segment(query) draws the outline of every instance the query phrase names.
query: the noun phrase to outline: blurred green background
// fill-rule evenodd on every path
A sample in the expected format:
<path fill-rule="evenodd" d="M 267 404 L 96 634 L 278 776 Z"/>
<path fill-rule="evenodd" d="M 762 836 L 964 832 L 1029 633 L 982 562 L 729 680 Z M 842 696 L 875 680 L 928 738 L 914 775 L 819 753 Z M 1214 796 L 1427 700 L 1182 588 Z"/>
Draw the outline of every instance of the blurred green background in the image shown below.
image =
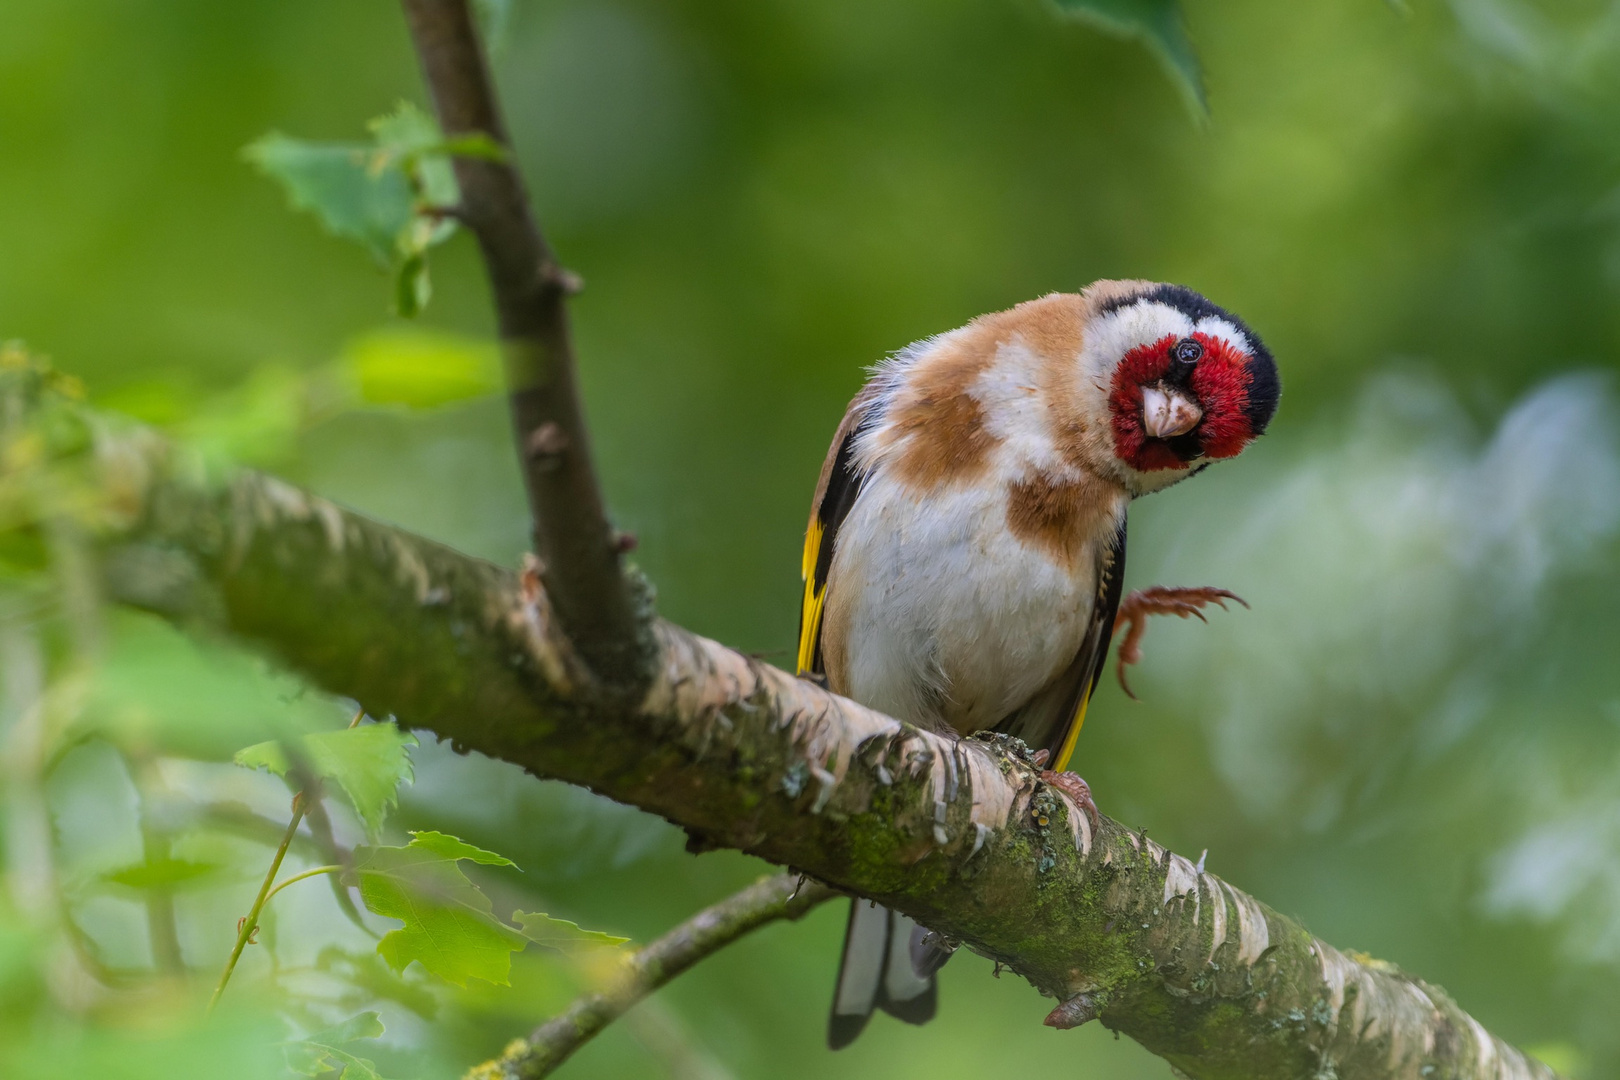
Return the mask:
<path fill-rule="evenodd" d="M 1151 628 L 1133 703 L 1105 680 L 1075 760 L 1105 811 L 1208 865 L 1342 948 L 1368 951 L 1443 985 L 1492 1030 L 1581 1077 L 1620 1071 L 1620 493 L 1614 368 L 1620 348 L 1620 5 L 1607 0 L 1187 1 L 1211 110 L 1203 121 L 1146 48 L 1061 18 L 1037 0 L 516 0 L 496 61 L 514 135 L 551 240 L 588 286 L 573 306 L 587 406 L 612 507 L 674 621 L 790 664 L 801 531 L 821 454 L 865 366 L 909 341 L 1046 292 L 1127 275 L 1187 283 L 1246 317 L 1279 357 L 1286 394 L 1272 434 L 1238 460 L 1134 508 L 1128 584 L 1214 584 L 1238 591 L 1254 609 Z M 22 339 L 86 381 L 91 398 L 473 553 L 514 566 L 525 543 L 525 510 L 498 398 L 435 409 L 308 410 L 302 379 L 370 349 L 480 356 L 492 325 L 480 266 L 466 236 L 434 253 L 435 301 L 416 324 L 389 315 L 389 283 L 360 250 L 328 236 L 239 154 L 265 131 L 348 141 L 402 99 L 424 101 L 398 10 L 389 3 L 11 0 L 0 9 L 0 337 Z M 344 712 L 221 642 L 192 643 L 145 618 L 108 612 L 96 656 L 72 669 L 75 703 L 43 786 L 64 917 L 84 952 L 134 978 L 153 961 L 140 897 L 94 888 L 97 873 L 141 857 L 140 818 L 232 868 L 177 899 L 183 962 L 211 983 L 264 866 L 265 847 L 196 828 L 175 808 L 208 794 L 286 821 L 280 782 L 213 764 L 291 722 L 342 725 Z M 566 1065 L 563 1076 L 934 1078 L 1020 1072 L 1167 1078 L 1168 1066 L 1096 1026 L 1061 1034 L 1039 1026 L 1049 1002 L 965 954 L 943 971 L 940 1020 L 922 1031 L 881 1020 L 837 1057 L 822 1048 L 843 905 L 759 933 L 685 977 Z M 533 906 L 644 941 L 766 869 L 735 854 L 686 855 L 678 829 L 590 796 L 426 745 L 396 826 L 444 829 L 512 856 L 525 872 L 482 875 L 498 907 Z M 318 884 L 284 894 L 238 977 L 242 1008 L 201 1035 L 56 973 L 56 946 L 0 926 L 0 1057 L 22 1076 L 278 1075 L 273 1012 L 326 943 L 367 950 Z M 433 1022 L 390 1002 L 379 1060 L 388 1076 L 452 1077 L 566 1002 L 577 972 L 525 953 L 512 987 L 443 994 Z M 32 888 L 8 846 L 13 905 Z"/>

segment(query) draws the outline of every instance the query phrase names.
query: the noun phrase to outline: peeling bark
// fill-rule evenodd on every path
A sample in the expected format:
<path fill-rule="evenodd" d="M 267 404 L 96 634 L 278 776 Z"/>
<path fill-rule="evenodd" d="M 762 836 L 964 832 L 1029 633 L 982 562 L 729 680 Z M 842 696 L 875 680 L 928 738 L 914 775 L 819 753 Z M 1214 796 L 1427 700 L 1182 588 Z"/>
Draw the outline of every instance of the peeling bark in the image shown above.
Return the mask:
<path fill-rule="evenodd" d="M 186 478 L 159 442 L 138 433 L 102 441 L 107 486 L 124 509 L 108 558 L 113 595 L 183 622 L 201 620 L 257 643 L 327 690 L 356 698 L 370 711 L 546 776 L 579 784 L 679 823 L 708 841 L 802 870 L 830 886 L 873 898 L 1003 964 L 1058 1000 L 1057 1027 L 1095 1016 L 1195 1078 L 1549 1078 L 1555 1074 L 1484 1030 L 1441 990 L 1378 960 L 1334 950 L 1291 919 L 1106 817 L 1096 832 L 1064 794 L 1041 782 L 1022 745 L 1004 737 L 960 740 L 911 727 L 669 623 L 654 622 L 658 660 L 650 687 L 635 701 L 602 687 L 562 633 L 538 573 L 515 574 L 354 514 L 269 477 L 243 472 L 214 488 Z"/>

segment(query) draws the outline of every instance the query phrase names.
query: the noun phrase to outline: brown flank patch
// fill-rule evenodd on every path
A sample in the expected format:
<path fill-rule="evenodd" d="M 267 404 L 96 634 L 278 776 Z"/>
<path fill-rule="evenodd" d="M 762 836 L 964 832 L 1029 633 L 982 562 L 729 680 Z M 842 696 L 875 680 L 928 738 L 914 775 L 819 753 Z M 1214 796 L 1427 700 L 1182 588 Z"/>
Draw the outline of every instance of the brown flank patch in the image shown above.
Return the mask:
<path fill-rule="evenodd" d="M 924 399 L 899 411 L 894 422 L 897 436 L 910 435 L 902 455 L 896 462 L 897 475 L 906 483 L 917 488 L 931 489 L 946 483 L 970 480 L 982 474 L 988 465 L 988 456 L 999 441 L 985 428 L 983 411 L 978 402 L 964 392 L 941 400 Z"/>
<path fill-rule="evenodd" d="M 1103 531 L 1099 526 L 1113 519 L 1121 495 L 1114 487 L 1087 473 L 1074 480 L 1060 479 L 1041 473 L 1027 479 L 1013 482 L 1008 488 L 1007 519 L 1009 529 L 1025 544 L 1045 551 L 1059 564 L 1071 569 L 1077 565 L 1089 542 Z"/>

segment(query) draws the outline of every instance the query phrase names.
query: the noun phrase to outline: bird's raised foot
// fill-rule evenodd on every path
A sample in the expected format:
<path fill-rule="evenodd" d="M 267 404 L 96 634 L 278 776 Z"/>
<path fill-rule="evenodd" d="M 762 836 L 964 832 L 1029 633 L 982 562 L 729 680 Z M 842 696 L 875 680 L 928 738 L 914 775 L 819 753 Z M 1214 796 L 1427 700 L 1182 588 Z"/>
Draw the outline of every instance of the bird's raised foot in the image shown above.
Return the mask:
<path fill-rule="evenodd" d="M 1123 690 L 1132 698 L 1137 698 L 1126 680 L 1126 668 L 1141 660 L 1140 643 L 1149 615 L 1168 614 L 1184 618 L 1195 616 L 1202 621 L 1207 621 L 1201 609 L 1211 602 L 1226 610 L 1225 600 L 1233 600 L 1247 608 L 1249 603 L 1230 591 L 1212 587 L 1169 587 L 1155 586 L 1132 592 L 1120 602 L 1114 625 L 1116 634 L 1124 628 L 1124 636 L 1117 647 L 1117 676 Z"/>
<path fill-rule="evenodd" d="M 1085 812 L 1091 823 L 1094 831 L 1100 827 L 1100 815 L 1092 796 L 1089 786 L 1083 778 L 1073 772 L 1056 772 L 1044 769 L 1040 774 L 1040 780 L 1066 794 Z"/>

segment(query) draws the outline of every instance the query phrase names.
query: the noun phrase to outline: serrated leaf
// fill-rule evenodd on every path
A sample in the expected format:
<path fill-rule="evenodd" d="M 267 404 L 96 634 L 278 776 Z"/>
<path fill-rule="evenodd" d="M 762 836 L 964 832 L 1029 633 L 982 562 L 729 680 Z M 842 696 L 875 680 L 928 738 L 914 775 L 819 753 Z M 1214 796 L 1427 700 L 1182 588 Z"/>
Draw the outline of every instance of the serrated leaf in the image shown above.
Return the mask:
<path fill-rule="evenodd" d="M 430 296 L 426 252 L 452 235 L 456 227 L 455 219 L 432 211 L 458 203 L 459 193 L 450 159 L 454 154 L 484 158 L 506 151 L 485 135 L 445 140 L 432 117 L 413 105 L 402 102 L 394 111 L 369 122 L 372 145 L 310 142 L 271 132 L 244 149 L 245 158 L 284 187 L 294 208 L 311 211 L 332 234 L 361 243 L 394 277 L 396 309 L 406 317 L 417 315 Z"/>
<path fill-rule="evenodd" d="M 165 858 L 115 868 L 100 875 L 102 881 L 132 889 L 147 890 L 158 888 L 172 889 L 200 883 L 220 869 L 217 864 L 196 862 L 182 859 Z"/>
<path fill-rule="evenodd" d="M 385 999 L 396 1002 L 426 1019 L 433 1019 L 438 1015 L 440 1000 L 425 986 L 425 980 L 399 978 L 373 949 L 359 952 L 328 945 L 317 955 L 316 968 L 350 984 L 360 996 L 357 1000 Z"/>
<path fill-rule="evenodd" d="M 423 110 L 411 103 L 402 101 L 391 112 L 370 120 L 366 125 L 378 146 L 395 152 L 410 153 L 425 151 L 442 143 L 443 137 L 435 120 Z"/>
<path fill-rule="evenodd" d="M 489 898 L 467 878 L 458 865 L 461 858 L 489 865 L 513 865 L 507 858 L 439 832 L 418 832 L 407 845 L 356 848 L 354 868 L 344 880 L 359 887 L 364 904 L 374 913 L 401 921 L 405 925 L 384 935 L 377 952 L 399 973 L 415 960 L 435 975 L 461 987 L 472 977 L 504 986 L 509 982 L 510 954 L 523 948 L 527 940 L 523 934 L 495 918 Z"/>
<path fill-rule="evenodd" d="M 317 1044 L 311 1044 L 323 1053 L 326 1059 L 332 1063 L 334 1067 L 341 1067 L 341 1073 L 337 1080 L 385 1080 L 378 1071 L 373 1061 L 356 1056 L 341 1049 Z"/>
<path fill-rule="evenodd" d="M 335 1080 L 382 1080 L 373 1062 L 355 1055 L 342 1048 L 360 1039 L 374 1039 L 382 1036 L 385 1030 L 377 1011 L 367 1011 L 301 1040 L 285 1044 L 288 1068 L 303 1075 L 314 1076 L 342 1072 Z"/>
<path fill-rule="evenodd" d="M 331 1046 L 342 1046 L 359 1039 L 371 1039 L 380 1038 L 386 1032 L 378 1011 L 365 1011 L 337 1024 L 308 1036 L 305 1041 L 311 1041 Z"/>
<path fill-rule="evenodd" d="M 450 206 L 459 200 L 459 192 L 448 156 L 447 144 L 434 119 L 422 110 L 407 102 L 401 102 L 393 112 L 372 120 L 368 125 L 381 154 L 372 164 L 373 168 L 397 168 L 404 174 L 419 197 L 434 206 Z M 433 221 L 435 235 L 423 238 L 423 247 L 447 236 L 454 227 L 453 219 Z"/>
<path fill-rule="evenodd" d="M 516 867 L 515 863 L 507 857 L 468 843 L 455 836 L 436 831 L 412 831 L 413 839 L 410 846 L 417 847 L 448 859 L 463 859 L 485 865 Z"/>
<path fill-rule="evenodd" d="M 390 722 L 304 735 L 296 741 L 297 754 L 317 777 L 334 782 L 342 789 L 361 820 L 369 837 L 378 835 L 389 810 L 396 804 L 398 785 L 413 778 L 408 748 L 418 743 L 414 736 L 401 732 Z M 284 778 L 293 764 L 282 741 L 271 741 L 244 748 L 233 757 L 236 764 L 246 768 L 260 768 Z"/>
<path fill-rule="evenodd" d="M 300 1041 L 287 1043 L 282 1047 L 288 1070 L 299 1075 L 312 1077 L 328 1075 L 334 1071 L 334 1066 L 328 1064 L 324 1053 L 318 1048 Z"/>
<path fill-rule="evenodd" d="M 348 343 L 339 361 L 358 388 L 360 400 L 372 405 L 401 405 L 418 409 L 433 408 L 492 394 L 502 390 L 503 380 L 499 353 L 493 344 L 456 335 L 411 329 L 390 329 L 367 334 Z"/>
<path fill-rule="evenodd" d="M 238 751 L 233 758 L 234 763 L 244 768 L 253 769 L 261 768 L 275 775 L 284 777 L 290 767 L 290 763 L 279 741 L 272 740 L 250 746 Z"/>
<path fill-rule="evenodd" d="M 1207 114 L 1207 104 L 1200 64 L 1185 27 L 1179 0 L 1054 0 L 1060 10 L 1112 34 L 1144 41 L 1158 58 L 1199 115 Z"/>
<path fill-rule="evenodd" d="M 572 921 L 552 917 L 543 913 L 531 913 L 516 911 L 512 917 L 528 939 L 540 946 L 560 952 L 568 952 L 583 948 L 602 947 L 613 947 L 625 944 L 629 939 L 608 934 L 603 932 L 585 930 Z"/>
<path fill-rule="evenodd" d="M 375 156 L 373 148 L 357 144 L 313 143 L 271 132 L 244 149 L 245 158 L 283 186 L 293 207 L 311 212 L 333 235 L 360 243 L 382 266 L 389 266 L 395 259 L 397 240 L 414 216 L 415 198 L 405 173 L 398 167 L 375 169 L 369 166 Z"/>

